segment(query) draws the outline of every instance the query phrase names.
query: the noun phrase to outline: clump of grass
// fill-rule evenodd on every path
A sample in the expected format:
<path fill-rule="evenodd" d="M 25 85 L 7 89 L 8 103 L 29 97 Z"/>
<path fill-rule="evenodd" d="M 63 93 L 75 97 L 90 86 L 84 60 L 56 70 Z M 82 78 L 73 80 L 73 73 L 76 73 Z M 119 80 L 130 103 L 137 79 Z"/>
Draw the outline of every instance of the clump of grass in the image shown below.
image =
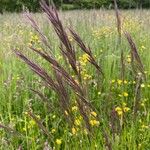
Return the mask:
<path fill-rule="evenodd" d="M 131 58 L 131 62 L 133 74 L 133 78 L 134 78 L 136 82 L 135 90 L 135 94 L 134 107 L 133 105 L 134 111 L 134 118 L 136 117 L 137 113 L 141 98 L 141 88 L 142 80 L 146 78 L 144 70 L 144 66 L 139 55 L 136 45 L 133 40 L 131 36 L 128 32 L 125 31 L 124 33 L 130 46 L 131 50 L 130 49 Z M 117 2 L 118 1 L 114 0 L 115 11 L 116 15 L 117 23 L 117 27 L 119 43 L 121 46 L 121 34 L 123 30 L 124 30 L 122 26 L 121 17 L 120 13 L 118 9 Z M 124 83 L 125 70 L 125 67 L 124 52 L 125 51 L 121 50 L 121 77 Z"/>
<path fill-rule="evenodd" d="M 81 17 L 81 23 L 77 22 L 78 17 L 75 12 L 62 12 L 64 18 L 71 14 L 70 23 L 76 24 L 82 39 L 72 27 L 66 29 L 60 19 L 60 14 L 53 6 L 49 8 L 42 2 L 42 7 L 48 18 L 47 19 L 52 26 L 57 39 L 52 36 L 49 43 L 50 37 L 45 36 L 45 30 L 50 32 L 51 26 L 48 27 L 43 18 L 43 14 L 33 15 L 29 13 L 25 13 L 36 33 L 29 34 L 30 28 L 22 27 L 11 28 L 17 23 L 16 18 L 14 24 L 9 23 L 3 27 L 9 33 L 20 33 L 28 40 L 25 42 L 18 42 L 17 46 L 21 45 L 22 48 L 13 50 L 33 71 L 36 75 L 32 74 L 32 71 L 28 71 L 22 62 L 21 63 L 15 58 L 9 54 L 8 58 L 2 57 L 9 53 L 4 52 L 0 61 L 0 72 L 4 73 L 0 79 L 4 85 L 0 87 L 1 94 L 0 121 L 4 123 L 0 125 L 3 130 L 0 130 L 0 137 L 2 137 L 0 144 L 1 149 L 6 149 L 7 145 L 11 149 L 82 149 L 145 149 L 149 148 L 149 92 L 149 81 L 144 83 L 145 78 L 149 76 L 149 70 L 146 74 L 144 70 L 148 64 L 147 43 L 137 39 L 141 42 L 136 44 L 131 36 L 134 32 L 137 38 L 139 34 L 144 40 L 146 34 L 142 31 L 137 34 L 136 25 L 133 21 L 132 32 L 125 34 L 130 47 L 124 44 L 123 32 L 124 28 L 124 22 L 121 22 L 121 42 L 119 43 L 116 29 L 113 25 L 114 21 L 111 11 L 92 11 L 78 11 L 84 16 L 85 20 Z M 94 38 L 90 35 L 93 27 L 98 28 L 100 24 L 104 26 L 105 23 L 112 26 L 108 29 L 94 30 L 96 38 Z M 33 17 L 37 15 L 41 17 L 41 24 L 45 26 L 42 30 L 38 24 Z M 24 46 L 29 40 L 30 50 Z M 130 23 L 126 22 L 127 26 L 126 30 L 129 30 Z M 93 12 L 95 15 L 95 20 L 90 20 L 90 15 L 93 19 Z M 83 40 L 89 41 L 91 48 Z M 59 49 L 55 47 L 57 42 Z M 6 42 L 3 38 L 1 43 Z M 102 17 L 106 18 L 104 23 Z M 133 15 L 137 14 L 136 10 Z M 105 31 L 100 35 L 101 31 Z M 13 37 L 14 43 L 16 39 Z M 139 45 L 143 45 L 140 49 Z M 142 29 L 147 32 L 145 28 Z"/>
<path fill-rule="evenodd" d="M 74 93 L 77 104 L 80 114 L 82 117 L 88 130 L 91 131 L 91 128 L 88 113 L 90 113 L 90 111 L 95 111 L 95 109 L 87 98 L 87 96 L 85 92 L 84 91 L 85 87 L 82 83 L 82 79 L 80 69 L 80 63 L 76 58 L 76 53 L 75 49 L 72 44 L 69 40 L 68 36 L 60 20 L 57 12 L 55 7 L 53 6 L 48 7 L 46 3 L 42 1 L 41 6 L 43 10 L 46 14 L 54 29 L 57 35 L 60 42 L 60 47 L 61 53 L 64 58 L 66 61 L 67 69 L 70 66 L 75 75 L 76 77 L 77 75 L 77 80 L 75 80 L 72 76 L 56 59 L 54 55 L 50 45 L 48 43 L 45 36 L 42 33 L 37 25 L 37 24 L 33 19 L 30 14 L 26 15 L 30 21 L 32 25 L 32 26 L 37 32 L 40 36 L 44 44 L 51 50 L 50 54 L 47 53 L 44 49 L 40 51 L 33 47 L 30 47 L 31 50 L 39 55 L 44 59 L 50 64 L 53 71 L 53 74 L 50 75 L 46 70 L 37 64 L 32 61 L 26 56 L 21 52 L 17 50 L 14 50 L 15 54 L 23 60 L 31 69 L 34 72 L 43 79 L 48 86 L 48 88 L 50 88 L 58 94 L 60 102 L 60 109 L 64 115 L 70 126 L 74 126 L 74 118 L 71 112 L 70 107 L 71 109 L 70 103 L 71 105 L 70 94 L 69 96 L 67 85 L 69 85 L 71 89 Z M 87 58 L 90 63 L 95 66 L 98 71 L 103 75 L 102 69 L 101 68 L 97 63 L 90 49 L 84 43 L 78 35 L 71 28 L 70 31 L 79 47 L 88 55 Z M 46 130 L 30 112 L 30 116 L 33 118 L 46 134 L 47 134 Z M 43 98 L 42 94 L 33 90 L 34 91 L 41 97 Z"/>
<path fill-rule="evenodd" d="M 133 79 L 134 77 L 136 82 L 135 89 L 135 94 L 133 111 L 134 113 L 133 112 L 134 116 L 134 120 L 135 119 L 137 115 L 137 111 L 138 111 L 141 99 L 141 85 L 146 78 L 144 68 L 144 66 L 139 55 L 136 45 L 131 37 L 131 35 L 127 32 L 125 32 L 125 35 L 128 41 L 131 48 L 131 52 L 130 50 L 131 56 L 131 62 L 133 73 L 133 77 L 134 75 Z"/>

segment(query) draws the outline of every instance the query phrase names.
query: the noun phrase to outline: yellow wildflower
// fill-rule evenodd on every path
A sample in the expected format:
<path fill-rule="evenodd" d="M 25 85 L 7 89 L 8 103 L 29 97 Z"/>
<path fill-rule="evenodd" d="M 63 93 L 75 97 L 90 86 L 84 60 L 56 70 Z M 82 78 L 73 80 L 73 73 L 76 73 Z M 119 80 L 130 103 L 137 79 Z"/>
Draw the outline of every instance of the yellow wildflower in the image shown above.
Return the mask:
<path fill-rule="evenodd" d="M 97 117 L 97 113 L 93 111 L 90 113 L 95 117 Z"/>
<path fill-rule="evenodd" d="M 115 82 L 114 78 L 112 81 L 111 79 L 111 83 L 115 83 Z"/>
<path fill-rule="evenodd" d="M 148 129 L 149 127 L 148 126 L 143 124 L 141 127 L 144 129 Z"/>
<path fill-rule="evenodd" d="M 74 123 L 76 124 L 74 125 L 80 126 L 81 122 L 80 119 L 76 119 Z"/>
<path fill-rule="evenodd" d="M 72 109 L 72 111 L 77 111 L 78 109 L 78 107 L 77 106 L 73 106 Z"/>
<path fill-rule="evenodd" d="M 142 45 L 141 47 L 142 49 L 146 49 L 146 47 Z"/>
<path fill-rule="evenodd" d="M 72 130 L 72 134 L 74 135 L 78 132 L 77 131 L 73 126 Z"/>
<path fill-rule="evenodd" d="M 80 57 L 79 56 L 79 60 L 81 64 L 81 65 L 85 66 L 89 59 L 89 55 L 88 54 L 84 54 Z"/>
<path fill-rule="evenodd" d="M 60 139 L 56 139 L 56 143 L 57 145 L 61 145 L 62 144 L 62 140 Z"/>
<path fill-rule="evenodd" d="M 55 133 L 56 131 L 56 129 L 52 129 L 51 132 L 51 133 Z"/>
<path fill-rule="evenodd" d="M 28 115 L 28 112 L 24 112 L 25 115 Z"/>
<path fill-rule="evenodd" d="M 119 80 L 118 78 L 117 82 L 120 86 L 122 84 L 122 80 Z"/>
<path fill-rule="evenodd" d="M 122 116 L 123 114 L 122 108 L 118 107 L 116 107 L 115 110 L 119 116 Z"/>
<path fill-rule="evenodd" d="M 90 120 L 90 122 L 89 122 L 91 126 L 98 126 L 100 124 L 99 121 L 95 120 Z"/>
<path fill-rule="evenodd" d="M 69 35 L 68 38 L 68 39 L 71 43 L 73 40 L 72 36 Z"/>
<path fill-rule="evenodd" d="M 136 84 L 136 81 L 133 81 L 133 84 Z"/>
<path fill-rule="evenodd" d="M 36 115 L 37 119 L 40 119 L 40 115 Z"/>
<path fill-rule="evenodd" d="M 127 92 L 123 92 L 123 96 L 126 97 L 128 97 L 128 93 Z"/>
<path fill-rule="evenodd" d="M 143 84 L 141 84 L 141 88 L 144 88 L 146 86 Z"/>
<path fill-rule="evenodd" d="M 127 58 L 127 62 L 130 63 L 131 63 L 131 58 Z"/>
<path fill-rule="evenodd" d="M 127 80 L 124 80 L 124 84 L 127 84 L 128 83 Z"/>
<path fill-rule="evenodd" d="M 33 120 L 30 120 L 29 123 L 31 126 L 35 126 L 36 124 L 37 123 Z"/>
<path fill-rule="evenodd" d="M 127 112 L 131 109 L 128 107 L 123 107 L 123 111 L 126 112 Z"/>

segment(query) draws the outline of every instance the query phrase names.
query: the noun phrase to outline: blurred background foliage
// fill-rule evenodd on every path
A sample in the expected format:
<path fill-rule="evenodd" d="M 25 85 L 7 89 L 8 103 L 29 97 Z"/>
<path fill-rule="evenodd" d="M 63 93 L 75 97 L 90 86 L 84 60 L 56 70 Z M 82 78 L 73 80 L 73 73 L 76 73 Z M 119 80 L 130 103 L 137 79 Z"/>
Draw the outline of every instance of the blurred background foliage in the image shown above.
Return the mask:
<path fill-rule="evenodd" d="M 95 9 L 102 8 L 109 8 L 109 9 L 113 8 L 113 0 L 46 0 L 48 4 L 49 4 L 53 2 L 58 8 L 66 10 L 75 9 L 88 9 L 97 8 Z M 14 12 L 19 12 L 27 8 L 31 11 L 34 12 L 40 11 L 39 0 L 0 0 L 0 11 L 1 13 L 5 11 Z M 120 8 L 124 9 L 139 8 L 149 8 L 150 6 L 150 0 L 118 0 L 118 4 Z"/>

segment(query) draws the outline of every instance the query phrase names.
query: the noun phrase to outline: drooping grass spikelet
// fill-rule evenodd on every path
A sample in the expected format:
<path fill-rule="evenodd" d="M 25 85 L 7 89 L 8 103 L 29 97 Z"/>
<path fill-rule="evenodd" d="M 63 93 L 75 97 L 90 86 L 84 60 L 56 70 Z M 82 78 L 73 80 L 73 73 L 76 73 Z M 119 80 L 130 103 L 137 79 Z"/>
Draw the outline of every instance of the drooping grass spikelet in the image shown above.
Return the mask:
<path fill-rule="evenodd" d="M 104 76 L 104 74 L 101 67 L 99 66 L 93 56 L 92 52 L 90 48 L 86 46 L 80 37 L 74 30 L 70 29 L 70 31 L 73 37 L 78 45 L 81 49 L 83 51 L 89 56 L 88 61 L 93 65 L 94 65 L 97 70 Z"/>
<path fill-rule="evenodd" d="M 131 36 L 128 32 L 125 32 L 125 35 L 127 39 L 131 49 L 131 54 L 132 62 L 131 60 L 132 66 L 135 74 L 136 76 L 139 72 L 143 74 L 143 77 L 145 80 L 146 76 L 145 78 L 144 68 L 143 64 L 138 53 L 138 51 L 136 45 L 133 40 Z"/>

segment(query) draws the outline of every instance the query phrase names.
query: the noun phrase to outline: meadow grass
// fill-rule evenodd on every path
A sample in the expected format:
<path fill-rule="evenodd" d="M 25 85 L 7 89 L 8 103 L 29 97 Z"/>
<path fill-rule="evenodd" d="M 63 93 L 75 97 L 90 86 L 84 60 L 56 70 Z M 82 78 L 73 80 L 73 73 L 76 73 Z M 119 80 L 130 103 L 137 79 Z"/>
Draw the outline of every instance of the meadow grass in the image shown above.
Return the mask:
<path fill-rule="evenodd" d="M 136 89 L 137 81 L 133 72 L 130 50 L 130 45 L 122 32 L 122 42 L 120 46 L 118 43 L 118 36 L 116 26 L 115 12 L 112 10 L 93 10 L 89 11 L 83 10 L 79 11 L 74 11 L 60 12 L 60 18 L 66 28 L 70 42 L 74 45 L 77 54 L 77 58 L 81 65 L 83 72 L 82 76 L 83 80 L 83 84 L 86 88 L 86 95 L 92 105 L 96 108 L 96 112 L 94 111 L 88 112 L 92 129 L 91 133 L 86 129 L 78 107 L 77 108 L 76 97 L 73 91 L 67 87 L 67 91 L 71 99 L 70 109 L 74 117 L 74 126 L 70 126 L 65 119 L 64 114 L 68 117 L 67 111 L 63 114 L 60 108 L 58 95 L 47 87 L 40 78 L 36 75 L 14 54 L 13 49 L 18 49 L 36 62 L 44 67 L 48 73 L 52 75 L 52 71 L 48 63 L 39 56 L 31 51 L 29 46 L 35 46 L 40 52 L 42 48 L 49 51 L 41 41 L 37 34 L 30 25 L 23 14 L 8 14 L 0 15 L 0 94 L 0 149 L 10 150 L 17 149 L 33 150 L 48 149 L 62 149 L 71 150 L 86 149 L 93 150 L 110 149 L 109 142 L 113 150 L 150 150 L 150 114 L 149 110 L 150 106 L 150 79 L 150 56 L 149 52 L 150 42 L 149 43 L 150 35 L 150 10 L 135 10 L 121 11 L 121 16 L 124 29 L 130 33 L 137 47 L 145 71 L 146 79 L 141 81 L 140 86 L 140 103 L 134 116 L 134 106 L 136 94 Z M 53 53 L 56 57 L 59 63 L 65 66 L 65 62 L 61 54 L 59 46 L 59 40 L 44 14 L 33 14 L 41 29 L 48 38 L 49 42 L 52 47 Z M 73 28 L 81 37 L 86 44 L 89 45 L 97 62 L 101 67 L 105 77 L 100 76 L 88 61 L 88 58 L 75 43 L 67 27 Z M 124 53 L 125 76 L 123 81 L 121 77 L 121 49 Z M 45 102 L 40 98 L 38 94 L 30 89 L 38 90 L 47 97 Z M 44 133 L 35 120 L 35 116 L 47 131 L 48 135 Z M 141 75 L 140 69 L 138 70 L 137 75 Z M 67 68 L 70 72 L 74 78 L 74 74 Z M 98 116 L 98 120 L 92 116 Z M 138 64 L 134 64 L 138 69 Z M 102 132 L 105 130 L 106 135 Z"/>

